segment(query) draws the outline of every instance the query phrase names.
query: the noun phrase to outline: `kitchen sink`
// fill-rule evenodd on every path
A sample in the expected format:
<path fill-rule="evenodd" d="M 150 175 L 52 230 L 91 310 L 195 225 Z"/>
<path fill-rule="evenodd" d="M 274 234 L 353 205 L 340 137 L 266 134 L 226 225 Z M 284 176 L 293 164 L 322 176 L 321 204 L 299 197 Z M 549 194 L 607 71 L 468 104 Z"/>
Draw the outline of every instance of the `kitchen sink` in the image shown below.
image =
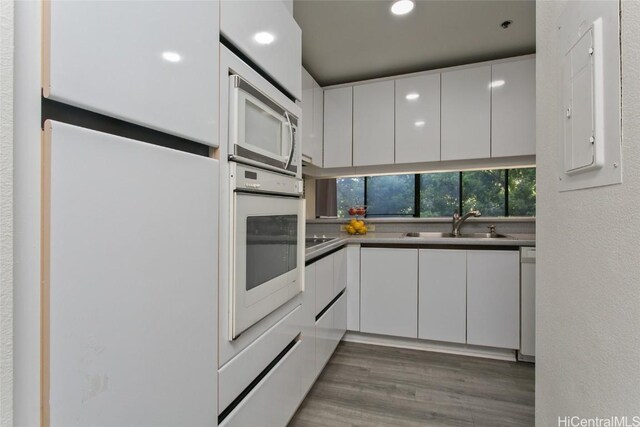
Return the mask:
<path fill-rule="evenodd" d="M 405 237 L 412 238 L 421 238 L 426 239 L 437 238 L 462 238 L 483 239 L 508 238 L 509 236 L 501 234 L 483 233 L 475 233 L 461 234 L 460 236 L 456 237 L 451 233 L 441 232 L 411 232 L 405 234 Z"/>
<path fill-rule="evenodd" d="M 409 232 L 411 233 L 406 233 L 405 237 L 416 238 L 452 238 L 455 236 L 451 233 L 435 232 Z"/>

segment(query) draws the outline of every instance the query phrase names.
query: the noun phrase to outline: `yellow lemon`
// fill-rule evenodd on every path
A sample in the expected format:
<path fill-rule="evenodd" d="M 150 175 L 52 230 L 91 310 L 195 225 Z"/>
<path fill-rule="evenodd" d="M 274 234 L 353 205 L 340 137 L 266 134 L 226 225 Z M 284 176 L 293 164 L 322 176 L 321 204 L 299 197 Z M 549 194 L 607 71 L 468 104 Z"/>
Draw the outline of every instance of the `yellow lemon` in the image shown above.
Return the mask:
<path fill-rule="evenodd" d="M 349 225 L 347 226 L 346 227 L 346 231 L 350 234 L 355 234 L 356 232 L 355 228 L 353 226 Z"/>
<path fill-rule="evenodd" d="M 354 218 L 350 220 L 349 224 L 352 226 L 353 226 L 359 221 Z"/>

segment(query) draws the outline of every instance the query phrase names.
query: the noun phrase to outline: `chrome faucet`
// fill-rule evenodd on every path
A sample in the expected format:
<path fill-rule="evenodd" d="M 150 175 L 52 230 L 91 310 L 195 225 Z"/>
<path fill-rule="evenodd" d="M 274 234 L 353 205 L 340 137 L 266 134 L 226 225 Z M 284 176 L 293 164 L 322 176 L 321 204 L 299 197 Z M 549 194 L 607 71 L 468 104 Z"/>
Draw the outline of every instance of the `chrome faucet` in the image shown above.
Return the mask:
<path fill-rule="evenodd" d="M 453 215 L 452 233 L 454 237 L 460 237 L 460 228 L 465 221 L 470 217 L 480 217 L 482 214 L 478 211 L 470 211 L 463 216 L 461 218 L 457 210 Z"/>

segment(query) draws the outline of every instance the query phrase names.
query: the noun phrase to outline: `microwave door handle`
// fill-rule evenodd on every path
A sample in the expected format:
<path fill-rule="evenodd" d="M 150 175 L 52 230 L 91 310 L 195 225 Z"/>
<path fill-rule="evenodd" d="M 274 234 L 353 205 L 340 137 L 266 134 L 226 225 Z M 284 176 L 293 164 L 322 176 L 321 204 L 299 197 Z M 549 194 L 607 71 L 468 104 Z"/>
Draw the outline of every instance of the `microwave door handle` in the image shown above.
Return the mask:
<path fill-rule="evenodd" d="M 290 150 L 289 155 L 287 161 L 285 165 L 285 170 L 288 170 L 292 162 L 295 148 L 295 142 L 294 131 L 289 115 L 287 111 L 285 111 L 285 117 L 287 120 L 290 132 Z"/>

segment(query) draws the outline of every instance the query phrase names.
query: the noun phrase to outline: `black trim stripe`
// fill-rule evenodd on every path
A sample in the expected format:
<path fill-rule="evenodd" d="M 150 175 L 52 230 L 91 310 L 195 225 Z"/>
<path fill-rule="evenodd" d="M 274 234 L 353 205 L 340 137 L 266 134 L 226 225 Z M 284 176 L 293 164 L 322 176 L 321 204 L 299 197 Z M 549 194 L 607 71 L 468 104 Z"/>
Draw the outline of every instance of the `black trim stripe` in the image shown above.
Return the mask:
<path fill-rule="evenodd" d="M 209 157 L 211 147 L 191 140 L 175 136 L 159 131 L 111 117 L 42 97 L 41 104 L 41 125 L 44 129 L 44 122 L 49 119 L 126 138 L 202 156 Z"/>
<path fill-rule="evenodd" d="M 484 245 L 480 244 L 476 245 L 470 244 L 431 244 L 415 242 L 404 244 L 361 244 L 361 248 L 392 248 L 415 249 L 439 249 L 462 250 L 482 250 L 505 251 L 518 251 L 521 247 L 518 245 Z"/>
<path fill-rule="evenodd" d="M 316 322 L 327 312 L 344 293 L 346 289 L 343 289 L 329 304 L 318 313 L 315 318 Z"/>
<path fill-rule="evenodd" d="M 342 249 L 346 247 L 343 243 L 342 245 L 323 253 L 317 257 L 313 258 L 309 260 L 305 261 L 305 266 L 308 266 L 332 254 L 337 252 Z"/>
<path fill-rule="evenodd" d="M 288 344 L 276 357 L 241 393 L 222 411 L 218 417 L 218 424 L 220 424 L 242 401 L 262 380 L 285 356 L 296 344 L 298 341 L 298 336 Z"/>

